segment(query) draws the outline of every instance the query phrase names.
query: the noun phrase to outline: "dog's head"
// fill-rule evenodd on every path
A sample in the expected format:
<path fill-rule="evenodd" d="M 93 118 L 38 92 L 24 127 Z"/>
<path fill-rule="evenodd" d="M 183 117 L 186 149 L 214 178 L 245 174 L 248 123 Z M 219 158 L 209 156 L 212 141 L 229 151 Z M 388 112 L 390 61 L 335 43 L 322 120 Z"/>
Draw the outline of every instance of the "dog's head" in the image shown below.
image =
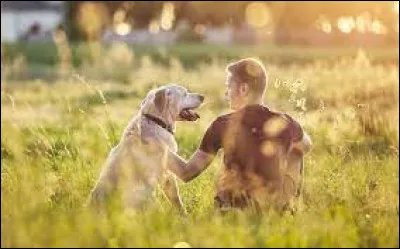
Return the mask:
<path fill-rule="evenodd" d="M 186 115 L 181 115 L 183 111 L 184 113 L 190 113 L 194 116 L 199 116 L 193 111 L 197 108 L 203 103 L 204 98 L 201 94 L 195 93 L 189 93 L 187 89 L 181 86 L 173 84 L 169 84 L 169 85 L 155 89 L 150 92 L 142 103 L 141 112 L 144 114 L 149 114 L 157 117 L 161 119 L 169 124 L 173 124 L 175 121 L 179 121 L 188 120 Z"/>

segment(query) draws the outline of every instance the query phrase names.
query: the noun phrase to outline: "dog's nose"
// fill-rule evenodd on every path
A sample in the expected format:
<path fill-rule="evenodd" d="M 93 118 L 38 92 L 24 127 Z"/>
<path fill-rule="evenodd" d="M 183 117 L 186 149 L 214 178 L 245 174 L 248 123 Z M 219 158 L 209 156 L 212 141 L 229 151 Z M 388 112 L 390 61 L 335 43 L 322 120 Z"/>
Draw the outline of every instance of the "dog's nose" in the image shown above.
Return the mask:
<path fill-rule="evenodd" d="M 199 95 L 199 98 L 201 102 L 203 102 L 205 97 L 203 95 Z"/>

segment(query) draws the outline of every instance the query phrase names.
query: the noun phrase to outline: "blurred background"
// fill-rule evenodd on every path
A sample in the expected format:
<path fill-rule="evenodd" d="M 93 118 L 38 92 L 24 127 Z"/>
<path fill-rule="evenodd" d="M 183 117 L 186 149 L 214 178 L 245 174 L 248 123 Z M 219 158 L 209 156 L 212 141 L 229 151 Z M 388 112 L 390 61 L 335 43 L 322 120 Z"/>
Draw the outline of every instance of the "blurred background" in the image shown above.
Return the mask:
<path fill-rule="evenodd" d="M 76 68 L 84 64 L 99 60 L 106 50 L 119 43 L 117 50 L 121 50 L 121 45 L 139 58 L 146 54 L 156 63 L 168 65 L 171 57 L 176 58 L 185 67 L 194 67 L 200 62 L 209 62 L 214 59 L 231 60 L 246 56 L 254 56 L 277 64 L 306 63 L 321 59 L 325 61 L 337 61 L 338 57 L 357 55 L 360 48 L 370 53 L 372 63 L 398 64 L 399 1 L 343 2 L 294 2 L 276 1 L 260 2 L 238 1 L 233 2 L 203 1 L 192 2 L 174 1 L 169 2 L 163 1 L 105 1 L 101 2 L 69 1 L 1 1 L 2 76 L 6 72 L 8 79 L 41 78 L 54 77 L 54 65 L 62 64 L 64 71 Z"/>

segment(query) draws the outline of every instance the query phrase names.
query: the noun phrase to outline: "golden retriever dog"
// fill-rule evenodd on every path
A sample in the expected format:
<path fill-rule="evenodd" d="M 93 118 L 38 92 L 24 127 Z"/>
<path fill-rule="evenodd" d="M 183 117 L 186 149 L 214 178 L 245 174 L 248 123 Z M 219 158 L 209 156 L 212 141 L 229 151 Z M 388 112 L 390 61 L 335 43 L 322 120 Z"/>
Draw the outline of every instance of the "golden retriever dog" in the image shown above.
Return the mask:
<path fill-rule="evenodd" d="M 182 112 L 191 112 L 193 116 L 198 117 L 194 110 L 202 104 L 204 97 L 197 93 L 190 93 L 184 87 L 174 84 L 169 85 L 150 91 L 141 104 L 140 110 L 130 121 L 123 132 L 119 142 L 110 152 L 108 158 L 96 184 L 92 190 L 87 205 L 102 206 L 115 199 L 124 208 L 131 208 L 135 210 L 146 207 L 149 202 L 154 202 L 154 190 L 159 186 L 163 189 L 166 196 L 181 212 L 186 213 L 181 200 L 175 176 L 167 169 L 166 156 L 168 149 L 176 153 L 178 148 L 174 135 L 176 121 L 186 121 Z"/>

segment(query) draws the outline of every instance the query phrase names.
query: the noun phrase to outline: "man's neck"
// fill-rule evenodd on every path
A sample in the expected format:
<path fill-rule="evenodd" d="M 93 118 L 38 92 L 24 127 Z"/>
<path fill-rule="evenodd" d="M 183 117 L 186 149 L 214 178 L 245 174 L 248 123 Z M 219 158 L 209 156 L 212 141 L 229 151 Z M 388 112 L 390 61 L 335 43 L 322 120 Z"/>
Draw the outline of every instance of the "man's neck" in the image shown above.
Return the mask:
<path fill-rule="evenodd" d="M 241 109 L 247 106 L 256 105 L 264 105 L 264 103 L 262 99 L 258 99 L 258 100 L 247 101 L 238 109 Z"/>

